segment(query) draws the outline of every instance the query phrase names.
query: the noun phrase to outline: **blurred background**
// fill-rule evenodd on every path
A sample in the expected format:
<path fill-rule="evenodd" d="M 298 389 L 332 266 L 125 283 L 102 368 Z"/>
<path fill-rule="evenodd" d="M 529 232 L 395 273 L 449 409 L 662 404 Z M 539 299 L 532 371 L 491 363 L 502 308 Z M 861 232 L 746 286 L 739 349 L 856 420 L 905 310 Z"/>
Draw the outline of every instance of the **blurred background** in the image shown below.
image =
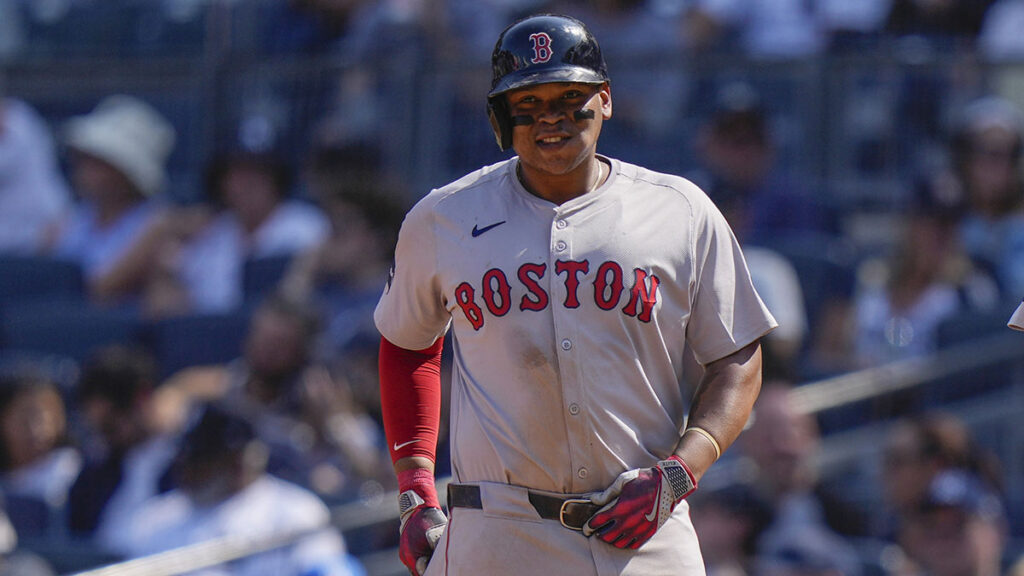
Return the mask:
<path fill-rule="evenodd" d="M 0 493 L 0 576 L 68 574 L 399 575 L 395 486 L 380 420 L 372 310 L 386 277 L 403 212 L 431 189 L 507 156 L 498 150 L 484 112 L 493 44 L 506 24 L 535 12 L 560 12 L 578 16 L 595 32 L 608 62 L 615 108 L 598 148 L 605 155 L 693 179 L 723 210 L 745 250 L 756 286 L 781 326 L 765 340 L 765 385 L 748 432 L 707 476 L 691 504 L 709 574 L 1024 575 L 1024 336 L 1005 326 L 1024 292 L 1024 0 L 0 0 Z"/>

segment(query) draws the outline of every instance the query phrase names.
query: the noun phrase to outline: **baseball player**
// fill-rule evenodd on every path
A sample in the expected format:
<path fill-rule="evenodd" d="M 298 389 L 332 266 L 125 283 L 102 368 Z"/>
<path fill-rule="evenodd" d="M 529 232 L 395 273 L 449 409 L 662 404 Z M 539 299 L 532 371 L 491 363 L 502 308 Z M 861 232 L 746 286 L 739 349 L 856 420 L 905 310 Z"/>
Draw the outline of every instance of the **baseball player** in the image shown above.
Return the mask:
<path fill-rule="evenodd" d="M 1009 320 L 1007 326 L 1015 330 L 1024 331 L 1024 300 L 1016 309 Z"/>
<path fill-rule="evenodd" d="M 685 497 L 696 489 L 703 474 L 741 432 L 760 387 L 760 338 L 777 325 L 753 288 L 739 246 L 719 211 L 693 183 L 596 154 L 601 125 L 613 115 L 608 73 L 597 42 L 581 22 L 566 16 L 536 15 L 513 24 L 501 34 L 492 56 L 493 80 L 486 107 L 500 148 L 515 150 L 514 158 L 478 170 L 427 195 L 408 213 L 399 234 L 395 266 L 374 314 L 381 335 L 380 375 L 385 427 L 400 488 L 400 558 L 413 575 L 548 574 L 704 574 L 704 569 Z M 450 519 L 441 510 L 433 472 L 440 408 L 440 359 L 443 337 L 450 328 L 454 347 L 450 423 L 452 481 L 447 498 Z M 685 396 L 681 369 L 686 348 L 705 369 L 692 397 Z"/>

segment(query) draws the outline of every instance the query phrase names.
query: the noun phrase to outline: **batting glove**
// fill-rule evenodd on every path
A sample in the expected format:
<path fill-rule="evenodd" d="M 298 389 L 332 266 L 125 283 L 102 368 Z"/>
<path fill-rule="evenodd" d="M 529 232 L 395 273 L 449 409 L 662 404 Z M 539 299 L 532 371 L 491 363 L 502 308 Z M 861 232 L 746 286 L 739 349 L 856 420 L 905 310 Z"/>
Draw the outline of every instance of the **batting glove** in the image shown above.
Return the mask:
<path fill-rule="evenodd" d="M 413 576 L 420 576 L 425 572 L 428 563 L 447 523 L 447 518 L 439 507 L 428 506 L 420 495 L 413 490 L 407 490 L 399 495 L 400 525 L 400 537 L 399 558 Z"/>
<path fill-rule="evenodd" d="M 593 503 L 602 506 L 583 526 L 583 534 L 588 537 L 595 535 L 601 540 L 621 549 L 638 549 L 665 523 L 677 504 L 696 489 L 697 483 L 694 475 L 682 459 L 673 456 L 652 468 L 631 470 L 620 474 L 613 484 L 603 492 L 590 498 Z"/>

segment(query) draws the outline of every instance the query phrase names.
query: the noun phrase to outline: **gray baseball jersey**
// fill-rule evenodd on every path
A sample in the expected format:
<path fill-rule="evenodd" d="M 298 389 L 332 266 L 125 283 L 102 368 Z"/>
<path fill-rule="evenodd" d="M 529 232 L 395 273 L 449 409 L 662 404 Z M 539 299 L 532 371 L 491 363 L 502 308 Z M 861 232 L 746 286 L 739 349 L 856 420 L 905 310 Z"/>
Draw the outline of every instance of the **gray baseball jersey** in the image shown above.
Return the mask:
<path fill-rule="evenodd" d="M 450 421 L 452 468 L 455 481 L 521 486 L 554 492 L 577 494 L 603 490 L 624 470 L 651 466 L 670 455 L 679 440 L 689 402 L 681 386 L 683 349 L 689 345 L 696 360 L 705 364 L 731 354 L 770 331 L 777 324 L 754 290 L 737 242 L 722 215 L 703 192 L 687 180 L 604 157 L 612 173 L 601 187 L 558 206 L 528 193 L 516 176 L 516 157 L 472 173 L 427 195 L 408 213 L 399 235 L 394 273 L 374 313 L 380 334 L 396 345 L 410 349 L 425 349 L 452 327 L 454 350 Z M 692 534 L 686 506 L 679 506 L 680 528 Z"/>
<path fill-rule="evenodd" d="M 1013 329 L 1020 331 L 1024 331 L 1024 301 L 1023 301 L 1015 310 L 1008 322 L 1008 326 Z"/>

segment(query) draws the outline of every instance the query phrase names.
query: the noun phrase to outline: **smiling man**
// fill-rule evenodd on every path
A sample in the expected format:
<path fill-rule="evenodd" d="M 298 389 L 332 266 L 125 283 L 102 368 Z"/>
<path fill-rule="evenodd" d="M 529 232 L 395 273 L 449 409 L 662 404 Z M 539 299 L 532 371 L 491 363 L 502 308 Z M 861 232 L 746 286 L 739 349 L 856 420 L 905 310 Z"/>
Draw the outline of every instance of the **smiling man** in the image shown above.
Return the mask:
<path fill-rule="evenodd" d="M 412 574 L 550 574 L 599 575 L 705 573 L 685 498 L 745 425 L 761 384 L 760 338 L 777 325 L 752 286 L 740 248 L 721 213 L 692 182 L 596 154 L 602 124 L 613 116 L 608 72 L 596 40 L 581 22 L 566 16 L 536 15 L 514 23 L 501 34 L 492 57 L 493 79 L 486 107 L 499 145 L 517 156 L 470 174 L 425 196 L 407 215 L 399 235 L 395 266 L 374 315 L 381 334 L 380 365 L 384 422 L 401 491 L 401 558 Z M 441 509 L 433 475 L 440 409 L 440 355 L 446 331 L 453 331 L 454 357 L 450 422 L 453 481 L 448 490 L 449 520 Z M 688 356 L 704 366 L 700 383 L 683 383 L 683 366 Z"/>

